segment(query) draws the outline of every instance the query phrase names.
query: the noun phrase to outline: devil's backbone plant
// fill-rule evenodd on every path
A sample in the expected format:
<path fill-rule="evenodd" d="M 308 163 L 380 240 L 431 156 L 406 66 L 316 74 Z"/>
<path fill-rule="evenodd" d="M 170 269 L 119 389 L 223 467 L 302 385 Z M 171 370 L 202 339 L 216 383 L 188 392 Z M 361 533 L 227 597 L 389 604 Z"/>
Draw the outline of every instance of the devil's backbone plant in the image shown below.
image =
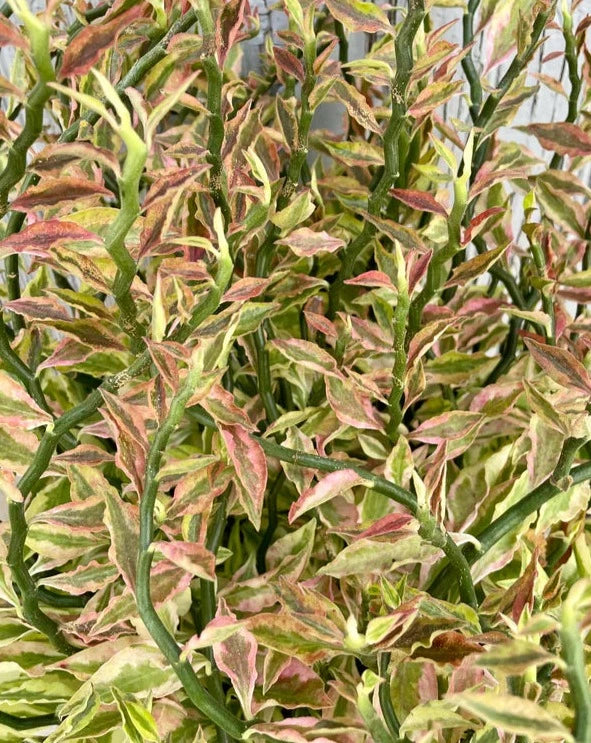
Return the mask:
<path fill-rule="evenodd" d="M 25 0 L 7 0 L 0 19 L 3 106 L 0 112 L 0 256 L 4 262 L 0 324 L 0 488 L 5 519 L 0 528 L 0 740 L 95 743 L 282 741 L 293 743 L 527 743 L 591 743 L 591 537 L 589 529 L 591 350 L 591 209 L 584 171 L 591 161 L 591 58 L 585 2 L 509 0 L 457 3 L 410 0 L 401 7 L 350 0 L 285 0 L 272 8 L 277 33 L 262 35 L 258 14 L 247 0 L 120 0 L 99 5 L 49 0 L 42 11 Z M 517 145 L 515 116 L 545 92 L 564 106 L 556 116 L 521 126 Z M 339 126 L 322 131 L 313 116 L 329 103 Z M 368 45 L 361 59 L 349 53 L 351 34 Z M 247 68 L 245 50 L 261 48 L 257 70 Z"/>

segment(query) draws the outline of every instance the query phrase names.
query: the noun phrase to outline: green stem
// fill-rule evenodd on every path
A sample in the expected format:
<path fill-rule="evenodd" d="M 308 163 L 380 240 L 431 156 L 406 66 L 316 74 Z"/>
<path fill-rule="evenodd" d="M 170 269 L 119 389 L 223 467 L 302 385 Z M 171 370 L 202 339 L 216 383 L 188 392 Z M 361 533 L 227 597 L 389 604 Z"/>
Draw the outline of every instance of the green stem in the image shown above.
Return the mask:
<path fill-rule="evenodd" d="M 278 524 L 277 501 L 278 495 L 284 485 L 286 478 L 285 473 L 281 470 L 275 479 L 270 489 L 269 494 L 266 500 L 267 504 L 267 526 L 257 550 L 257 569 L 260 575 L 266 571 L 266 555 L 269 547 L 272 543 L 274 534 Z"/>
<path fill-rule="evenodd" d="M 116 218 L 109 229 L 105 239 L 105 248 L 117 266 L 117 272 L 112 289 L 113 295 L 121 313 L 121 328 L 132 339 L 132 351 L 138 352 L 142 344 L 141 339 L 144 333 L 143 329 L 137 320 L 137 309 L 131 293 L 131 285 L 136 274 L 136 264 L 125 245 L 125 239 L 140 213 L 140 202 L 139 198 L 140 182 L 147 156 L 147 147 L 134 131 L 126 131 L 122 128 L 124 141 L 127 146 L 127 153 L 121 177 L 119 179 L 120 205 Z"/>
<path fill-rule="evenodd" d="M 483 95 L 482 87 L 479 74 L 474 64 L 471 48 L 463 59 L 461 64 L 469 84 L 471 101 L 470 110 L 471 117 L 474 122 L 477 119 L 479 114 Z M 474 16 L 481 0 L 469 0 L 463 16 L 463 46 L 465 48 L 474 41 Z"/>
<path fill-rule="evenodd" d="M 385 163 L 378 182 L 370 195 L 368 203 L 368 213 L 377 218 L 381 212 L 389 192 L 398 176 L 399 166 L 399 137 L 405 122 L 406 110 L 406 95 L 413 66 L 413 56 L 412 52 L 413 42 L 424 15 L 424 0 L 409 0 L 408 11 L 395 40 L 396 70 L 391 92 L 391 114 L 388 125 L 383 136 L 384 155 Z M 377 232 L 377 227 L 367 219 L 360 234 L 343 252 L 341 268 L 330 288 L 328 316 L 333 319 L 340 305 L 344 282 L 352 276 L 357 257 Z"/>
<path fill-rule="evenodd" d="M 571 469 L 576 454 L 582 443 L 581 439 L 569 438 L 565 442 L 558 462 L 553 474 L 546 480 L 535 488 L 527 495 L 504 512 L 487 527 L 475 535 L 481 545 L 478 551 L 473 545 L 469 545 L 463 552 L 466 560 L 470 565 L 485 554 L 504 537 L 522 524 L 533 513 L 537 512 L 544 504 L 563 491 L 560 485 L 568 476 L 573 485 L 591 479 L 591 461 Z M 434 577 L 431 587 L 432 592 L 439 594 L 449 587 L 451 578 L 443 562 L 439 567 L 441 571 Z"/>
<path fill-rule="evenodd" d="M 219 65 L 214 52 L 201 61 L 206 74 L 208 87 L 207 92 L 207 107 L 209 114 L 209 120 L 208 151 L 207 160 L 212 166 L 210 173 L 210 189 L 213 200 L 216 206 L 221 209 L 226 226 L 230 225 L 232 217 L 226 194 L 226 181 L 221 154 L 224 137 L 224 123 L 222 115 L 222 99 L 223 71 Z M 210 4 L 208 0 L 200 0 L 197 5 L 196 11 L 201 28 L 205 47 L 215 49 L 214 39 L 215 27 Z"/>
<path fill-rule="evenodd" d="M 389 418 L 387 425 L 387 432 L 392 443 L 396 443 L 398 436 L 398 429 L 402 419 L 402 407 L 401 403 L 403 394 L 407 360 L 406 343 L 407 324 L 410 306 L 404 261 L 401 252 L 398 250 L 398 292 L 397 303 L 394 313 L 393 331 L 394 337 L 394 361 L 392 375 L 392 387 L 388 401 Z"/>
<path fill-rule="evenodd" d="M 456 571 L 459 583 L 462 600 L 477 610 L 478 604 L 468 565 L 461 551 L 430 513 L 419 506 L 415 497 L 411 492 L 402 487 L 349 462 L 337 460 L 287 448 L 263 438 L 254 437 L 268 455 L 301 467 L 310 468 L 326 472 L 332 472 L 347 469 L 351 469 L 358 473 L 363 479 L 369 481 L 375 491 L 406 507 L 419 521 L 419 533 L 424 539 L 442 550 Z"/>
<path fill-rule="evenodd" d="M 55 726 L 59 724 L 59 720 L 56 716 L 51 714 L 28 717 L 19 717 L 0 711 L 0 725 L 21 731 L 50 726 Z"/>
<path fill-rule="evenodd" d="M 27 568 L 24 558 L 27 527 L 24 505 L 22 502 L 10 501 L 8 505 L 10 528 L 10 543 L 7 560 L 12 577 L 20 592 L 23 617 L 34 627 L 46 636 L 54 648 L 65 655 L 71 655 L 79 650 L 67 641 L 61 632 L 57 623 L 43 612 L 39 607 L 36 585 Z"/>
<path fill-rule="evenodd" d="M 583 638 L 586 633 L 582 631 L 578 617 L 578 609 L 570 594 L 562 605 L 560 635 L 562 647 L 562 657 L 566 664 L 565 673 L 569 685 L 575 716 L 573 733 L 576 743 L 591 743 L 591 689 L 586 668 Z"/>
<path fill-rule="evenodd" d="M 306 41 L 304 53 L 305 77 L 301 92 L 300 111 L 299 115 L 297 141 L 291 144 L 291 153 L 287 168 L 286 178 L 277 200 L 277 212 L 287 208 L 299 183 L 303 166 L 307 158 L 309 133 L 313 115 L 308 100 L 317 82 L 313 67 L 316 51 L 316 39 L 313 37 Z M 276 421 L 280 414 L 272 390 L 272 380 L 268 353 L 265 347 L 266 341 L 265 323 L 253 335 L 256 353 L 257 373 L 257 384 L 268 422 Z M 273 224 L 267 232 L 266 236 L 256 255 L 255 275 L 259 277 L 268 277 L 275 243 L 281 230 Z"/>
<path fill-rule="evenodd" d="M 227 500 L 230 489 L 226 489 L 218 500 L 218 507 L 207 534 L 206 546 L 209 551 L 216 555 L 221 542 L 226 522 Z M 214 619 L 216 611 L 216 589 L 213 581 L 200 580 L 200 605 L 199 609 L 200 625 L 200 631 Z M 213 652 L 211 646 L 202 650 L 210 662 L 212 669 L 211 675 L 208 681 L 208 689 L 221 706 L 225 704 L 225 696 L 219 671 L 215 663 Z M 226 743 L 231 739 L 223 728 L 217 726 L 217 737 L 218 743 Z"/>
<path fill-rule="evenodd" d="M 578 103 L 582 86 L 582 80 L 578 68 L 578 60 L 576 44 L 576 39 L 573 32 L 573 22 L 571 14 L 569 13 L 565 1 L 563 4 L 563 34 L 565 42 L 565 57 L 569 73 L 570 89 L 566 122 L 571 123 L 575 123 L 578 113 Z M 555 153 L 552 158 L 550 164 L 550 169 L 561 169 L 564 160 L 563 156 Z"/>
<path fill-rule="evenodd" d="M 202 714 L 233 737 L 240 739 L 247 726 L 228 712 L 223 703 L 221 703 L 202 687 L 189 661 L 181 659 L 181 651 L 175 639 L 169 632 L 156 611 L 151 600 L 150 573 L 153 555 L 152 544 L 154 529 L 153 517 L 158 487 L 158 474 L 163 454 L 170 438 L 183 416 L 188 402 L 201 376 L 201 369 L 196 366 L 189 369 L 186 380 L 172 400 L 167 417 L 160 425 L 150 446 L 147 459 L 144 489 L 140 503 L 140 530 L 136 586 L 136 598 L 139 614 L 151 636 L 170 664 L 180 680 L 188 697 Z"/>
<path fill-rule="evenodd" d="M 391 653 L 381 653 L 378 662 L 378 670 L 379 674 L 384 680 L 380 685 L 378 692 L 380 707 L 387 727 L 394 740 L 398 740 L 400 725 L 392 703 L 390 684 L 390 678 L 388 674 L 388 668 L 391 658 Z"/>
<path fill-rule="evenodd" d="M 540 244 L 534 239 L 530 237 L 529 242 L 530 249 L 538 276 L 544 280 L 546 277 L 546 262 L 543 250 Z M 554 305 L 551 297 L 548 296 L 541 290 L 541 297 L 543 309 L 550 318 L 551 324 L 551 330 L 545 332 L 546 338 L 546 342 L 550 345 L 555 345 L 555 335 L 556 329 L 555 320 Z"/>

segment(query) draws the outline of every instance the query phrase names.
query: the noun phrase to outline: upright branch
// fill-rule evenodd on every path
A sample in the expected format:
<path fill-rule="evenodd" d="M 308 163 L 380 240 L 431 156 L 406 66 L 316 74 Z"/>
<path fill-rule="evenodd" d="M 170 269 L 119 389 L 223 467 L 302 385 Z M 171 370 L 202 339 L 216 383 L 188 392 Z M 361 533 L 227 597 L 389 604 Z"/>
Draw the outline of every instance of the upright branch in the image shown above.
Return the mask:
<path fill-rule="evenodd" d="M 8 7 L 20 16 L 29 39 L 37 80 L 27 100 L 24 126 L 7 153 L 6 164 L 0 175 L 0 218 L 4 217 L 8 209 L 10 193 L 23 177 L 26 169 L 27 154 L 42 132 L 44 107 L 53 92 L 48 84 L 55 79 L 55 75 L 50 54 L 50 31 L 46 24 L 30 11 L 25 0 L 11 0 Z M 19 260 L 17 253 L 7 257 L 5 261 L 6 286 L 9 299 L 18 299 L 20 295 Z M 17 330 L 24 326 L 23 319 L 16 315 L 15 324 Z M 18 219 L 22 225 L 25 215 L 20 213 Z"/>
<path fill-rule="evenodd" d="M 310 105 L 310 96 L 316 84 L 316 76 L 314 70 L 314 64 L 316 53 L 316 39 L 311 14 L 306 20 L 302 19 L 300 30 L 304 37 L 304 80 L 301 90 L 300 106 L 295 143 L 290 143 L 291 151 L 284 181 L 276 201 L 276 211 L 280 212 L 288 206 L 299 184 L 302 171 L 308 152 L 308 139 L 313 116 L 313 111 Z M 259 327 L 253 335 L 257 357 L 257 376 L 258 386 L 268 422 L 276 420 L 280 415 L 273 393 L 269 357 L 266 346 L 268 323 Z M 265 237 L 256 254 L 255 273 L 257 277 L 268 277 L 274 246 L 281 229 L 272 223 L 267 230 Z"/>
<path fill-rule="evenodd" d="M 136 352 L 140 350 L 143 331 L 137 319 L 137 309 L 131 293 L 131 286 L 136 274 L 136 263 L 125 245 L 125 239 L 140 213 L 140 182 L 148 152 L 148 146 L 135 130 L 129 112 L 113 86 L 100 72 L 94 69 L 94 74 L 107 100 L 117 112 L 118 120 L 111 114 L 101 102 L 92 97 L 55 83 L 51 85 L 64 94 L 70 96 L 96 113 L 107 121 L 126 146 L 126 154 L 122 173 L 118 180 L 120 196 L 120 208 L 105 237 L 105 247 L 117 267 L 117 272 L 113 283 L 112 292 L 120 311 L 120 322 L 122 330 L 132 339 L 132 351 Z"/>
<path fill-rule="evenodd" d="M 569 685 L 575 716 L 573 730 L 575 743 L 591 743 L 591 688 L 585 660 L 585 648 L 583 639 L 586 633 L 581 626 L 584 613 L 591 607 L 591 592 L 588 580 L 581 580 L 572 587 L 562 605 L 561 616 L 560 637 L 562 648 L 562 656 L 565 663 L 565 674 Z"/>
<path fill-rule="evenodd" d="M 396 443 L 398 436 L 398 428 L 402 420 L 402 398 L 404 390 L 405 375 L 407 360 L 406 337 L 410 303 L 405 263 L 400 247 L 396 244 L 397 276 L 397 303 L 394 312 L 393 332 L 394 340 L 394 362 L 392 372 L 392 386 L 388 401 L 388 417 L 387 432 L 392 443 Z"/>
<path fill-rule="evenodd" d="M 460 243 L 460 233 L 462 225 L 466 226 L 472 218 L 475 206 L 475 198 L 468 203 L 467 199 L 469 188 L 485 160 L 489 146 L 489 138 L 486 128 L 502 100 L 517 78 L 526 67 L 539 45 L 540 39 L 551 12 L 550 8 L 544 7 L 536 15 L 529 39 L 517 53 L 495 90 L 489 94 L 474 122 L 475 133 L 473 142 L 469 139 L 465 149 L 464 158 L 454 182 L 454 204 L 448 224 L 448 241 L 445 247 L 433 256 L 430 264 L 426 281 L 422 291 L 414 300 L 411 307 L 408 339 L 410 340 L 419 328 L 424 307 L 438 292 L 448 276 L 445 266 L 451 260 L 460 261 L 464 253 Z"/>
<path fill-rule="evenodd" d="M 197 354 L 193 359 L 185 380 L 171 402 L 167 416 L 159 425 L 150 447 L 147 460 L 143 494 L 140 503 L 140 526 L 139 549 L 137 562 L 136 597 L 139 614 L 147 629 L 177 675 L 190 699 L 203 714 L 233 738 L 240 739 L 247 726 L 228 711 L 225 705 L 203 688 L 188 659 L 181 658 L 181 650 L 156 611 L 151 599 L 150 574 L 153 556 L 154 510 L 158 488 L 158 475 L 161 461 L 169 440 L 182 418 L 187 404 L 200 380 L 203 370 Z"/>
<path fill-rule="evenodd" d="M 391 115 L 383 136 L 384 164 L 380 177 L 368 200 L 368 213 L 375 217 L 379 216 L 386 201 L 387 196 L 399 173 L 399 138 L 406 118 L 406 95 L 413 67 L 413 42 L 424 15 L 424 0 L 409 0 L 408 11 L 395 40 L 396 71 L 391 87 Z M 366 220 L 359 235 L 343 252 L 340 271 L 331 286 L 329 297 L 329 317 L 334 317 L 340 305 L 344 282 L 352 276 L 357 257 L 377 232 L 375 224 Z"/>
<path fill-rule="evenodd" d="M 462 60 L 461 64 L 469 84 L 470 90 L 470 113 L 473 122 L 477 120 L 482 103 L 483 93 L 482 86 L 479 74 L 474 63 L 471 46 L 474 42 L 474 17 L 481 0 L 468 0 L 462 20 L 463 28 L 463 43 L 464 49 L 470 47 Z"/>
<path fill-rule="evenodd" d="M 209 115 L 209 130 L 207 146 L 208 150 L 207 159 L 211 165 L 210 178 L 210 191 L 216 207 L 221 209 L 226 225 L 230 225 L 232 217 L 226 194 L 226 181 L 221 154 L 224 137 L 224 123 L 222 115 L 222 101 L 223 71 L 216 57 L 215 48 L 215 28 L 214 21 L 209 0 L 199 0 L 196 7 L 197 15 L 202 32 L 204 54 L 202 62 L 207 78 L 207 107 Z"/>

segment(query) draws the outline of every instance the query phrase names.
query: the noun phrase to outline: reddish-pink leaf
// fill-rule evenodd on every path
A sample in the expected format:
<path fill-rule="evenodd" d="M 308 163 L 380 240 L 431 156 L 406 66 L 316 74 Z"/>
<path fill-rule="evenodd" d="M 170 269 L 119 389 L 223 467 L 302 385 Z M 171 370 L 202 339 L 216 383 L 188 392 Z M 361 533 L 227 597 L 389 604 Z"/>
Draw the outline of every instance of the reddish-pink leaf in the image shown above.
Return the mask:
<path fill-rule="evenodd" d="M 481 425 L 484 419 L 483 415 L 479 413 L 466 411 L 454 410 L 429 419 L 409 434 L 410 438 L 426 443 L 434 444 L 438 444 L 462 438 L 470 433 L 477 427 Z"/>
<path fill-rule="evenodd" d="M 426 274 L 433 254 L 431 249 L 425 252 L 421 252 L 414 250 L 407 254 L 407 258 L 408 290 L 410 296 L 418 283 Z"/>
<path fill-rule="evenodd" d="M 469 243 L 474 235 L 478 234 L 486 221 L 491 217 L 505 212 L 505 208 L 497 206 L 485 210 L 471 220 L 468 226 L 465 230 L 463 234 L 462 244 L 465 245 Z"/>
<path fill-rule="evenodd" d="M 72 366 L 83 362 L 91 356 L 94 352 L 93 348 L 80 342 L 73 338 L 64 338 L 58 344 L 51 355 L 39 364 L 38 369 L 42 369 L 63 366 Z"/>
<path fill-rule="evenodd" d="M 27 430 L 46 424 L 51 421 L 51 416 L 40 408 L 21 385 L 4 371 L 0 369 L 0 424 L 4 426 L 21 428 Z"/>
<path fill-rule="evenodd" d="M 383 430 L 383 424 L 373 407 L 370 400 L 357 391 L 350 380 L 333 376 L 325 376 L 325 382 L 328 401 L 340 422 L 355 428 L 379 430 Z"/>
<path fill-rule="evenodd" d="M 101 389 L 102 396 L 106 403 L 105 416 L 114 434 L 117 444 L 116 463 L 129 477 L 138 493 L 143 492 L 146 458 L 148 446 L 144 419 L 140 408 L 126 402 L 119 397 Z"/>
<path fill-rule="evenodd" d="M 288 236 L 277 241 L 278 244 L 286 245 L 297 255 L 301 257 L 311 257 L 319 253 L 326 252 L 332 253 L 341 248 L 345 245 L 344 241 L 338 238 L 333 237 L 324 231 L 316 232 L 307 227 L 303 227 L 294 231 Z"/>
<path fill-rule="evenodd" d="M 591 380 L 586 369 L 570 352 L 564 349 L 536 342 L 532 339 L 524 339 L 525 343 L 536 362 L 553 379 L 561 385 L 567 387 L 573 387 L 591 395 Z"/>
<path fill-rule="evenodd" d="M 224 440 L 228 454 L 236 472 L 238 498 L 248 517 L 257 530 L 260 528 L 262 510 L 267 480 L 267 464 L 263 450 L 244 427 L 237 425 L 226 427 L 221 427 L 220 431 Z"/>
<path fill-rule="evenodd" d="M 251 421 L 246 412 L 236 404 L 233 394 L 229 392 L 219 385 L 214 385 L 209 391 L 207 395 L 202 401 L 203 407 L 207 410 L 217 423 L 227 426 L 232 426 L 237 425 L 251 431 L 255 429 L 255 425 Z"/>
<path fill-rule="evenodd" d="M 20 32 L 17 27 L 12 24 L 7 18 L 0 14 L 0 47 L 9 46 L 18 47 L 26 50 L 28 46 L 27 40 L 25 38 Z"/>
<path fill-rule="evenodd" d="M 115 44 L 120 33 L 137 19 L 143 15 L 146 7 L 144 3 L 140 2 L 129 9 L 112 17 L 109 13 L 97 23 L 87 25 L 66 45 L 60 72 L 60 78 L 86 74 L 98 60 L 104 51 Z"/>
<path fill-rule="evenodd" d="M 311 488 L 303 492 L 297 500 L 291 506 L 289 512 L 288 520 L 290 524 L 306 512 L 330 500 L 345 491 L 359 485 L 371 486 L 369 482 L 365 480 L 358 473 L 351 469 L 343 469 L 331 473 L 327 475 L 315 485 Z"/>
<path fill-rule="evenodd" d="M 80 141 L 74 142 L 54 143 L 47 145 L 35 156 L 30 165 L 30 169 L 42 175 L 46 174 L 57 176 L 67 165 L 76 164 L 80 161 L 94 161 L 112 170 L 116 175 L 120 173 L 119 161 L 114 153 L 106 149 L 98 147 L 89 142 Z"/>
<path fill-rule="evenodd" d="M 390 193 L 401 202 L 415 210 L 437 214 L 443 216 L 447 216 L 446 210 L 434 197 L 431 193 L 410 189 L 393 188 Z"/>
<path fill-rule="evenodd" d="M 20 196 L 11 203 L 11 208 L 18 211 L 29 212 L 42 208 L 49 207 L 65 201 L 70 201 L 102 195 L 112 196 L 112 192 L 96 182 L 79 178 L 66 177 L 62 178 L 46 178 L 39 185 L 30 187 Z"/>
<path fill-rule="evenodd" d="M 314 343 L 300 339 L 294 338 L 276 339 L 270 342 L 270 346 L 276 349 L 291 362 L 301 367 L 326 375 L 339 376 L 336 361 L 329 353 Z"/>
<path fill-rule="evenodd" d="M 28 226 L 21 231 L 7 237 L 0 241 L 0 258 L 15 253 L 25 253 L 43 257 L 47 257 L 47 252 L 54 244 L 64 241 L 90 241 L 99 243 L 100 239 L 93 233 L 72 222 L 54 220 L 40 221 Z"/>
<path fill-rule="evenodd" d="M 335 324 L 324 316 L 314 312 L 304 310 L 304 316 L 309 327 L 318 332 L 323 334 L 328 338 L 335 339 L 339 336 Z"/>
<path fill-rule="evenodd" d="M 261 295 L 266 290 L 271 280 L 268 278 L 244 277 L 235 282 L 226 292 L 221 300 L 224 302 L 239 302 L 251 299 Z"/>
<path fill-rule="evenodd" d="M 223 67 L 224 62 L 230 49 L 244 37 L 241 31 L 244 21 L 244 16 L 249 7 L 247 0 L 226 0 L 216 18 L 216 44 L 220 67 Z"/>
<path fill-rule="evenodd" d="M 276 63 L 288 76 L 295 77 L 299 82 L 303 83 L 305 78 L 304 68 L 302 62 L 293 54 L 286 49 L 281 47 L 273 46 L 273 52 Z"/>
<path fill-rule="evenodd" d="M 463 81 L 454 81 L 450 82 L 442 81 L 436 81 L 428 85 L 420 92 L 415 101 L 409 109 L 408 113 L 415 118 L 422 118 L 451 99 L 463 86 Z"/>
<path fill-rule="evenodd" d="M 155 542 L 154 546 L 167 560 L 191 574 L 203 579 L 213 581 L 215 580 L 215 555 L 211 552 L 203 545 L 196 542 L 173 541 L 171 542 Z"/>
<path fill-rule="evenodd" d="M 356 286 L 360 286 L 374 288 L 382 288 L 382 287 L 394 290 L 396 289 L 387 273 L 377 270 L 370 270 L 353 278 L 346 280 L 345 284 Z"/>
<path fill-rule="evenodd" d="M 229 677 L 247 719 L 252 718 L 252 700 L 257 677 L 256 661 L 258 645 L 254 636 L 246 627 L 241 627 L 224 641 L 213 643 L 213 652 L 217 667 Z M 223 599 L 220 602 L 220 607 L 217 617 L 207 626 L 211 628 L 236 624 L 236 618 L 228 609 Z"/>
<path fill-rule="evenodd" d="M 372 3 L 361 0 L 327 0 L 326 4 L 332 16 L 338 20 L 348 29 L 352 31 L 364 31 L 370 33 L 382 32 L 387 34 L 391 34 L 393 30 L 389 22 L 388 17 L 383 9 Z"/>
<path fill-rule="evenodd" d="M 4 306 L 11 311 L 31 319 L 50 320 L 63 320 L 67 321 L 72 319 L 70 314 L 65 306 L 54 297 L 41 297 L 33 296 L 21 298 L 7 302 Z"/>
<path fill-rule="evenodd" d="M 357 538 L 373 538 L 397 532 L 404 530 L 413 519 L 412 515 L 403 513 L 388 514 L 379 519 L 372 525 L 355 537 Z"/>
<path fill-rule="evenodd" d="M 561 155 L 578 156 L 586 156 L 591 154 L 591 135 L 575 124 L 566 122 L 558 122 L 554 123 L 534 123 L 519 128 L 528 133 L 534 135 L 545 149 L 551 150 Z"/>

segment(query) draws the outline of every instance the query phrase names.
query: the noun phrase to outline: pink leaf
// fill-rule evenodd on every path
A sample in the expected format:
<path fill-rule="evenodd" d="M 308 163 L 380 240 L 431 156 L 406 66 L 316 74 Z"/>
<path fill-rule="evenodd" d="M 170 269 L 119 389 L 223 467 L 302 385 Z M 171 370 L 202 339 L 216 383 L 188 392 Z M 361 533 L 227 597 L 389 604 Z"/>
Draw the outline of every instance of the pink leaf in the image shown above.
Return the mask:
<path fill-rule="evenodd" d="M 236 472 L 238 498 L 248 517 L 258 531 L 260 527 L 261 516 L 267 480 L 267 465 L 265 456 L 262 448 L 250 435 L 247 429 L 239 425 L 234 425 L 219 428 L 230 458 Z"/>
<path fill-rule="evenodd" d="M 239 630 L 223 641 L 213 644 L 213 652 L 217 667 L 229 677 L 247 719 L 252 718 L 252 700 L 257 677 L 256 661 L 258 645 L 254 636 L 246 627 L 241 627 Z M 220 608 L 216 617 L 208 626 L 213 627 L 236 624 L 236 618 L 228 609 L 222 598 L 220 602 Z"/>
<path fill-rule="evenodd" d="M 171 542 L 158 542 L 154 543 L 154 547 L 170 562 L 191 574 L 203 579 L 213 581 L 215 580 L 215 555 L 207 549 L 201 544 L 195 542 L 173 541 Z"/>
<path fill-rule="evenodd" d="M 370 482 L 366 480 L 352 469 L 344 469 L 330 473 L 314 486 L 302 493 L 300 497 L 290 507 L 288 519 L 290 524 L 306 512 L 330 500 L 345 491 L 359 485 L 370 486 Z"/>
<path fill-rule="evenodd" d="M 560 348 L 539 343 L 531 339 L 525 339 L 525 343 L 533 357 L 542 369 L 547 372 L 550 377 L 564 387 L 573 387 L 591 395 L 591 380 L 584 366 L 568 351 Z"/>
<path fill-rule="evenodd" d="M 401 202 L 415 210 L 425 212 L 429 212 L 443 216 L 447 216 L 446 210 L 430 193 L 416 190 L 395 188 L 391 190 L 391 194 L 397 198 Z"/>

